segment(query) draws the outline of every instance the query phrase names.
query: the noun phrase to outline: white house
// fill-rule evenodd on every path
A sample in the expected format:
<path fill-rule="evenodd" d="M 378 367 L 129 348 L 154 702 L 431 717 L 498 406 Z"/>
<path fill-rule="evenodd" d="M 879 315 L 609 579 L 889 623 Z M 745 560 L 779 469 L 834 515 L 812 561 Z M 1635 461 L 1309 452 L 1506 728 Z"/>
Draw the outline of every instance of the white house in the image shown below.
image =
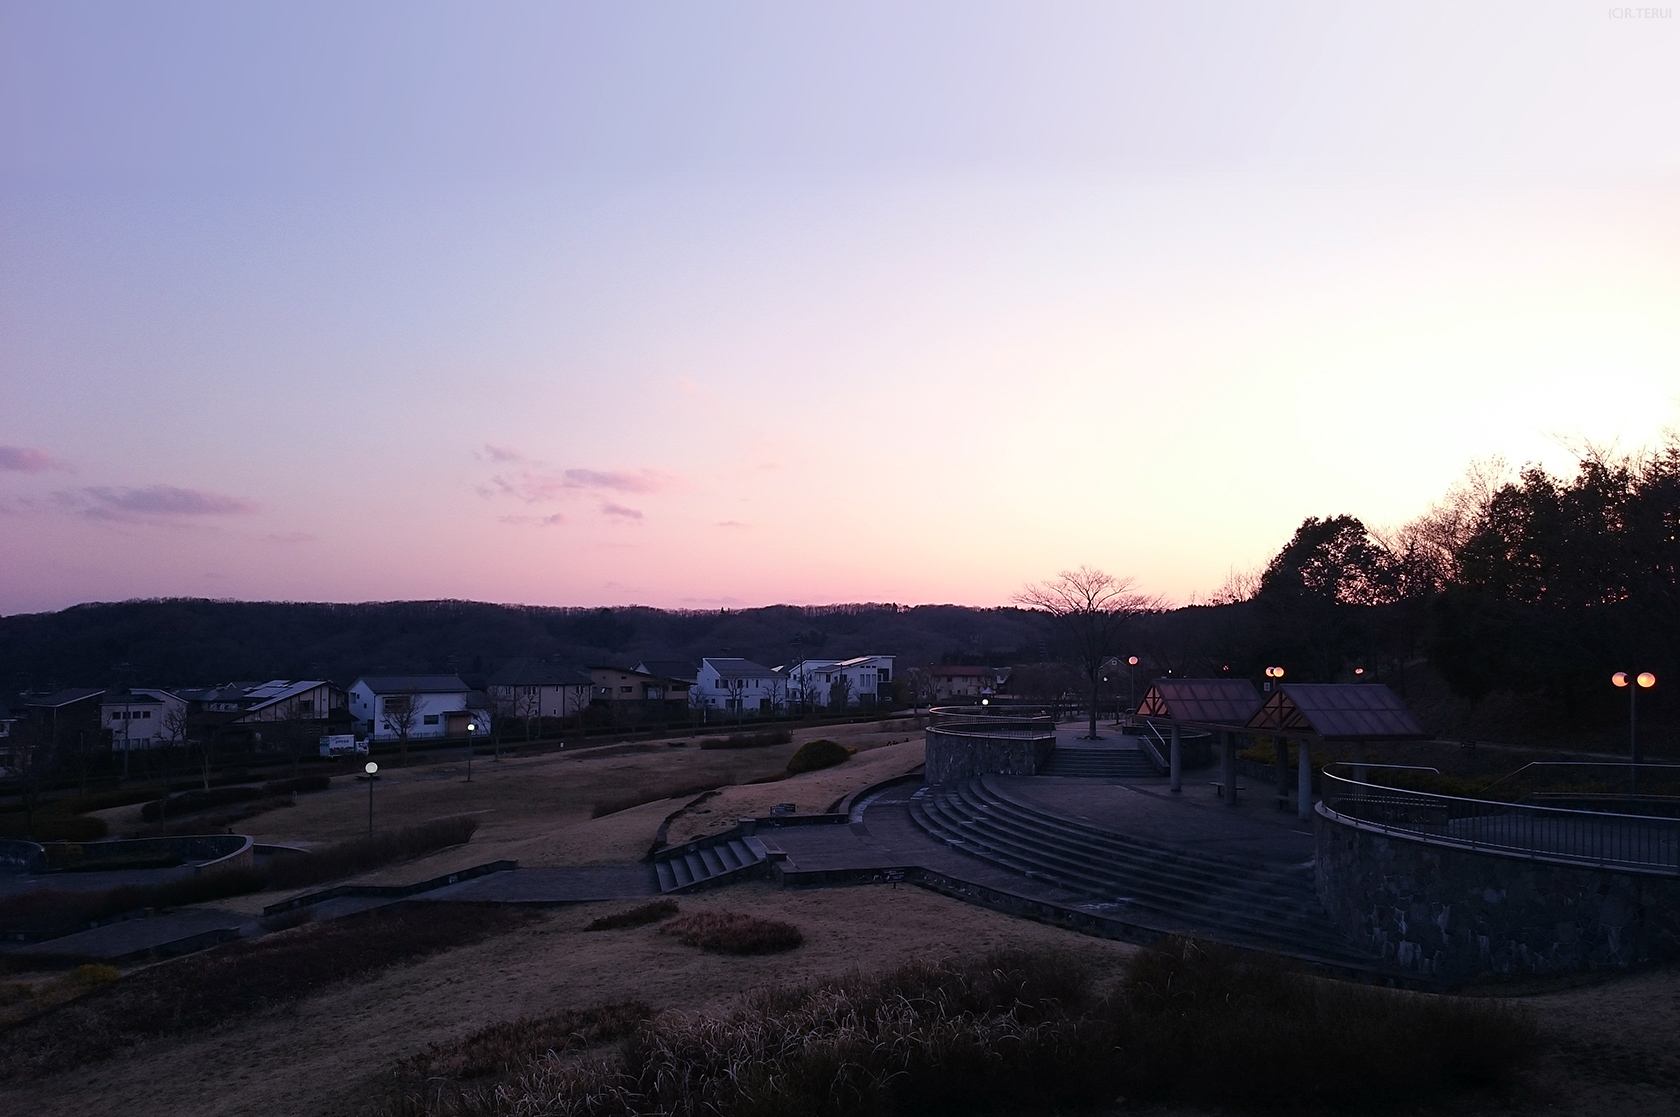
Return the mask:
<path fill-rule="evenodd" d="M 792 689 L 793 701 L 823 707 L 840 706 L 842 692 L 845 706 L 869 706 L 891 703 L 894 656 L 861 656 L 843 660 L 804 660 L 785 669 Z"/>
<path fill-rule="evenodd" d="M 735 658 L 702 659 L 691 701 L 712 708 L 718 708 L 735 713 L 773 714 L 785 708 L 788 701 L 788 679 L 784 672 L 745 659 Z"/>
<path fill-rule="evenodd" d="M 590 675 L 577 670 L 544 664 L 528 659 L 517 659 L 503 666 L 489 679 L 488 693 L 502 711 L 512 717 L 568 718 L 588 708 L 593 696 L 594 682 Z"/>
<path fill-rule="evenodd" d="M 489 733 L 490 711 L 473 707 L 474 693 L 457 675 L 361 677 L 348 689 L 349 709 L 359 728 L 378 740 L 419 739 L 467 735 L 471 724 L 474 736 Z"/>
<path fill-rule="evenodd" d="M 112 750 L 119 752 L 148 749 L 184 743 L 186 701 L 167 690 L 159 688 L 137 688 L 130 691 L 104 694 L 100 703 L 101 726 L 109 732 Z"/>

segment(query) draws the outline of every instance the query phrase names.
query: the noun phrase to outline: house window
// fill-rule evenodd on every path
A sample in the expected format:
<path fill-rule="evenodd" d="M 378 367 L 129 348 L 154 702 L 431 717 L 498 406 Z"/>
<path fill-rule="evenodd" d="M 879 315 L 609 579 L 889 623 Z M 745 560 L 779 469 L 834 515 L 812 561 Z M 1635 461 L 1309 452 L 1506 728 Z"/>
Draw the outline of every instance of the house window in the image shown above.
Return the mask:
<path fill-rule="evenodd" d="M 633 693 L 634 688 L 631 686 L 621 686 L 619 692 L 627 694 Z"/>
<path fill-rule="evenodd" d="M 433 714 L 431 715 L 423 715 L 423 723 L 426 725 L 435 725 L 439 724 L 439 715 Z"/>

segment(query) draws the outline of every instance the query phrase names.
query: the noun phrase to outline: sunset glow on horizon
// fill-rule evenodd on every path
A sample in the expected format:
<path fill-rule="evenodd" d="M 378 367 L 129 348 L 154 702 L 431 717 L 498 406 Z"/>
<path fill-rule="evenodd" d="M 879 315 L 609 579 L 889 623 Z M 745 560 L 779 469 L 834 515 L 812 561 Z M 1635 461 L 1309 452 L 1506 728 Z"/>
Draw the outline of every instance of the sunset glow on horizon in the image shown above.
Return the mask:
<path fill-rule="evenodd" d="M 1059 8 L 690 6 L 449 8 L 171 8 L 0 6 L 0 614 L 149 596 L 352 601 L 448 597 L 535 604 L 707 608 L 846 601 L 1005 605 L 1024 583 L 1090 564 L 1182 603 L 1267 560 L 1306 516 L 1356 515 L 1375 528 L 1413 519 L 1486 458 L 1570 473 L 1579 446 L 1654 447 L 1680 422 L 1680 27 L 1608 21 L 1603 8 L 1289 5 L 1267 10 Z"/>

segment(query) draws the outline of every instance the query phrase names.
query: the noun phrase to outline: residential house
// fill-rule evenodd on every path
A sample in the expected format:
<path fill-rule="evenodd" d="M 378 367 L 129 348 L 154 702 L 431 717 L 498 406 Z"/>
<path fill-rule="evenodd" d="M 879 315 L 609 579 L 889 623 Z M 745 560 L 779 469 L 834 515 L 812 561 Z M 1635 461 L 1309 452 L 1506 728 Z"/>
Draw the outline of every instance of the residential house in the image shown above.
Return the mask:
<path fill-rule="evenodd" d="M 635 671 L 642 673 L 657 676 L 693 685 L 698 681 L 699 666 L 692 661 L 686 660 L 644 660 L 636 666 Z"/>
<path fill-rule="evenodd" d="M 935 701 L 949 701 L 955 699 L 977 699 L 990 697 L 1002 692 L 1011 669 L 977 666 L 945 665 L 928 668 L 928 673 L 933 681 Z"/>
<path fill-rule="evenodd" d="M 574 669 L 551 665 L 528 659 L 516 659 L 502 666 L 489 679 L 487 693 L 502 715 L 523 718 L 567 718 L 577 715 L 587 708 L 594 696 L 595 684 L 591 675 Z"/>
<path fill-rule="evenodd" d="M 116 752 L 126 752 L 184 744 L 188 702 L 169 691 L 161 688 L 134 688 L 130 690 L 106 693 L 100 700 L 100 721 L 109 737 L 110 748 Z"/>
<path fill-rule="evenodd" d="M 891 705 L 894 656 L 861 656 L 843 660 L 804 660 L 785 669 L 793 693 L 792 702 L 818 707 Z"/>
<path fill-rule="evenodd" d="M 667 712 L 667 703 L 679 711 L 686 705 L 691 684 L 682 680 L 633 668 L 606 666 L 592 666 L 587 669 L 595 687 L 594 698 L 596 702 L 614 705 L 635 704 L 650 711 Z"/>
<path fill-rule="evenodd" d="M 102 688 L 68 688 L 48 694 L 26 694 L 19 697 L 23 714 L 54 741 L 63 741 L 76 732 L 97 733 L 101 728 L 99 699 L 106 693 Z"/>
<path fill-rule="evenodd" d="M 348 690 L 349 710 L 359 730 L 380 741 L 466 736 L 487 734 L 491 723 L 486 700 L 456 675 L 417 675 L 413 676 L 362 676 Z"/>
<path fill-rule="evenodd" d="M 326 721 L 333 710 L 346 708 L 347 694 L 342 688 L 323 680 L 272 680 L 247 689 L 240 703 L 242 709 L 237 720 L 242 723 L 288 721 Z"/>
<path fill-rule="evenodd" d="M 789 700 L 788 677 L 784 671 L 741 658 L 707 658 L 702 661 L 697 677 L 695 702 L 708 708 L 717 708 L 737 714 L 750 713 L 772 715 L 786 708 Z"/>

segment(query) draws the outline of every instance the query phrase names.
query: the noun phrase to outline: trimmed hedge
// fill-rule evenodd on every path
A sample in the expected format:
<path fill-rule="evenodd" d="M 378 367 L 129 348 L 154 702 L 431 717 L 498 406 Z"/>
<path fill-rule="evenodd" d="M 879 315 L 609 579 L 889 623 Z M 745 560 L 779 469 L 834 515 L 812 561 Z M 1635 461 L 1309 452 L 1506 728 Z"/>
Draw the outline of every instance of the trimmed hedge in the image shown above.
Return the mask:
<path fill-rule="evenodd" d="M 266 796 L 314 792 L 327 790 L 331 784 L 330 776 L 322 774 L 286 778 L 267 782 L 262 787 L 262 793 Z"/>
<path fill-rule="evenodd" d="M 789 743 L 792 741 L 792 733 L 787 728 L 754 732 L 732 734 L 726 737 L 708 737 L 701 740 L 698 746 L 704 750 L 715 750 L 760 748 Z"/>
<path fill-rule="evenodd" d="M 39 807 L 35 812 L 32 827 L 26 812 L 11 812 L 0 816 L 0 837 L 24 839 L 46 842 L 57 841 L 86 842 L 99 840 L 107 836 L 108 828 L 103 819 L 63 813 Z"/>
<path fill-rule="evenodd" d="M 639 927 L 678 915 L 679 907 L 676 900 L 661 899 L 596 918 L 584 927 L 585 932 Z"/>
<path fill-rule="evenodd" d="M 251 787 L 225 787 L 191 791 L 171 796 L 167 801 L 167 815 L 177 815 L 191 813 L 239 803 L 249 802 L 264 797 L 264 789 Z M 163 801 L 154 801 L 145 804 L 140 813 L 144 821 L 155 822 L 164 814 Z"/>
<path fill-rule="evenodd" d="M 818 739 L 806 743 L 788 761 L 786 769 L 791 776 L 835 766 L 844 762 L 854 755 L 855 750 L 829 739 Z"/>
<path fill-rule="evenodd" d="M 679 942 L 713 952 L 741 955 L 756 955 L 785 952 L 801 945 L 804 941 L 802 932 L 793 924 L 732 912 L 701 912 L 673 920 L 661 928 L 661 933 L 676 937 Z"/>

